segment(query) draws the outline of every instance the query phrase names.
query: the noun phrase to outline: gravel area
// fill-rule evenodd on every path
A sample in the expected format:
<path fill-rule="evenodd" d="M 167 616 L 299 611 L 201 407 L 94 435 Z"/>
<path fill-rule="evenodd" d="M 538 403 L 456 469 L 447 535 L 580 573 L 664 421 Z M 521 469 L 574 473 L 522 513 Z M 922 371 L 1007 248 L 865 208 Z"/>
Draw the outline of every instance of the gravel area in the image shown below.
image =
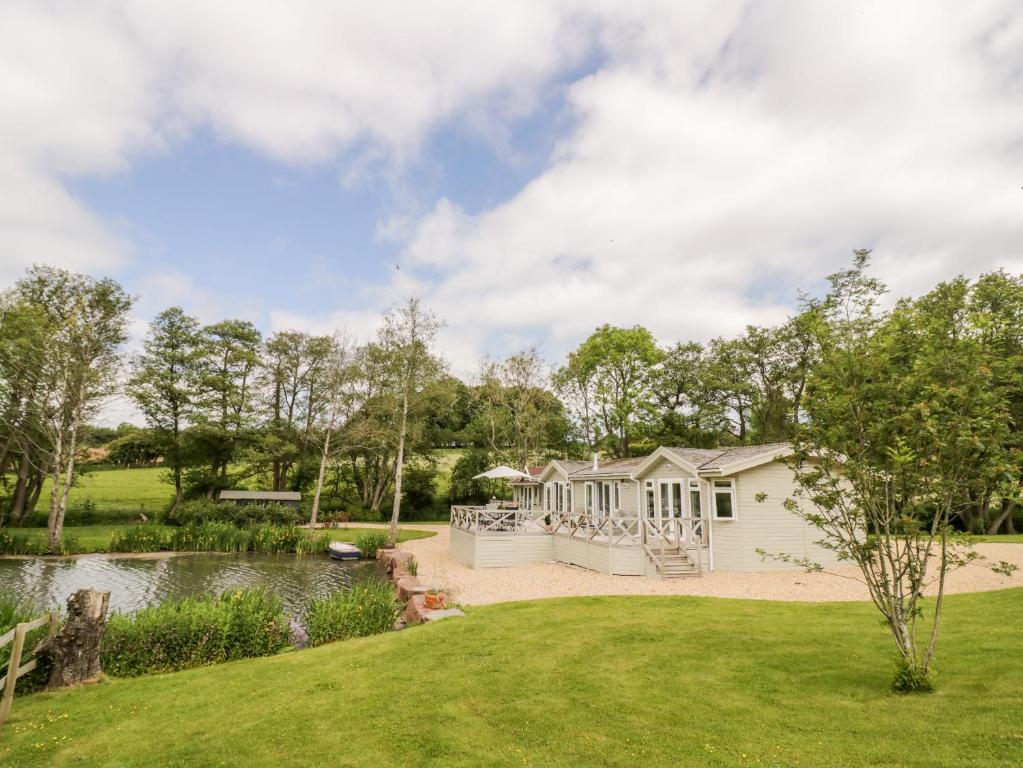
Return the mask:
<path fill-rule="evenodd" d="M 842 568 L 830 573 L 809 573 L 798 571 L 751 573 L 705 573 L 701 576 L 669 581 L 633 576 L 609 576 L 580 568 L 556 563 L 540 563 L 503 568 L 474 570 L 455 561 L 449 554 L 449 530 L 447 525 L 411 524 L 403 527 L 437 531 L 437 536 L 403 543 L 401 548 L 414 553 L 419 564 L 419 579 L 428 585 L 441 587 L 448 591 L 456 602 L 470 605 L 571 596 L 626 595 L 685 595 L 809 602 L 869 600 L 865 587 L 857 580 L 858 568 Z M 1021 568 L 1011 576 L 997 575 L 982 563 L 973 563 L 949 575 L 947 593 L 975 592 L 1023 586 L 1023 544 L 978 544 L 975 549 L 990 562 L 1008 561 Z"/>

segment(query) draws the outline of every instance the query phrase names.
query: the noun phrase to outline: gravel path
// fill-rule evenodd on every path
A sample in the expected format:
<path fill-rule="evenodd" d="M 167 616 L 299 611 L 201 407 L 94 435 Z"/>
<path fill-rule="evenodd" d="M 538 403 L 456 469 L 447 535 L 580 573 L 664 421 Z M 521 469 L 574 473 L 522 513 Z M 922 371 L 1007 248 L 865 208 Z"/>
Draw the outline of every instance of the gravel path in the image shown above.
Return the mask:
<path fill-rule="evenodd" d="M 838 569 L 833 573 L 807 573 L 800 571 L 753 573 L 706 573 L 701 576 L 671 581 L 631 576 L 610 576 L 558 563 L 540 563 L 503 568 L 474 570 L 455 561 L 449 554 L 449 529 L 447 525 L 411 524 L 403 527 L 437 531 L 437 536 L 403 543 L 400 547 L 414 553 L 419 564 L 419 579 L 428 585 L 445 588 L 458 603 L 473 605 L 568 596 L 629 595 L 687 595 L 808 602 L 869 600 L 865 587 L 853 578 L 859 572 L 855 567 Z M 975 549 L 992 563 L 1002 560 L 1016 564 L 1020 569 L 1010 577 L 996 574 L 983 564 L 974 563 L 948 575 L 947 593 L 975 592 L 1023 586 L 1023 544 L 978 544 Z"/>

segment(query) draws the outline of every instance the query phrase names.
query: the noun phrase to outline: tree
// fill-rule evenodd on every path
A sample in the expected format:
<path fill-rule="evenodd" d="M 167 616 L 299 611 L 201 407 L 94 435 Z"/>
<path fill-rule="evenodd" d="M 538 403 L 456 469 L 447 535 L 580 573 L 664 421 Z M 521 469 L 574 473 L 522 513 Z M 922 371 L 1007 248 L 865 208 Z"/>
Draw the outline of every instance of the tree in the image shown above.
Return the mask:
<path fill-rule="evenodd" d="M 400 306 L 393 309 L 384 316 L 384 324 L 378 335 L 378 345 L 384 356 L 397 397 L 398 405 L 397 434 L 397 451 L 394 467 L 394 496 L 389 535 L 392 542 L 397 540 L 402 488 L 402 476 L 405 460 L 405 450 L 409 429 L 409 416 L 416 403 L 443 372 L 443 363 L 433 354 L 432 347 L 441 324 L 429 310 L 425 309 L 418 298 L 412 297 Z"/>
<path fill-rule="evenodd" d="M 626 457 L 630 455 L 630 442 L 636 436 L 641 415 L 649 411 L 651 381 L 654 367 L 661 360 L 661 353 L 649 331 L 639 325 L 629 329 L 613 327 L 605 324 L 599 328 L 570 355 L 566 368 L 559 372 L 558 379 L 563 382 L 585 382 L 589 386 L 596 412 L 609 442 L 609 447 L 616 455 Z"/>
<path fill-rule="evenodd" d="M 218 488 L 229 487 L 228 469 L 243 447 L 253 442 L 256 422 L 256 386 L 255 377 L 260 361 L 261 334 L 250 322 L 241 320 L 227 320 L 202 328 L 202 355 L 197 366 L 195 386 L 195 428 L 190 434 L 197 452 L 205 461 L 208 468 L 204 483 L 208 497 L 212 499 Z"/>
<path fill-rule="evenodd" d="M 174 510 L 184 499 L 182 476 L 185 460 L 183 431 L 196 406 L 195 386 L 200 362 L 204 352 L 198 321 L 178 307 L 171 307 L 157 315 L 151 324 L 144 346 L 143 354 L 136 356 L 133 362 L 133 372 L 128 384 L 128 391 L 155 435 L 170 473 L 175 491 Z"/>
<path fill-rule="evenodd" d="M 714 387 L 710 369 L 711 362 L 704 346 L 696 342 L 679 343 L 663 351 L 662 362 L 653 373 L 651 385 L 651 417 L 655 435 L 662 443 L 698 447 L 716 447 L 727 430 L 725 408 Z"/>
<path fill-rule="evenodd" d="M 339 440 L 333 439 L 337 431 L 348 428 L 350 430 L 356 414 L 362 405 L 364 391 L 359 385 L 359 353 L 346 336 L 336 335 L 330 339 L 329 353 L 314 375 L 317 380 L 315 388 L 323 400 L 319 465 L 310 517 L 310 527 L 316 527 L 327 466 L 332 456 L 351 445 L 339 445 Z"/>
<path fill-rule="evenodd" d="M 28 276 L 16 284 L 15 290 L 22 300 L 35 307 L 43 319 L 47 337 L 39 340 L 44 351 L 36 381 L 39 392 L 33 400 L 37 421 L 48 442 L 51 485 L 48 521 L 48 545 L 52 552 L 59 550 L 69 494 L 74 481 L 75 459 L 80 429 L 102 401 L 113 393 L 120 359 L 120 348 L 126 338 L 127 320 L 132 300 L 114 280 L 100 279 L 49 267 L 37 266 L 29 270 Z"/>
<path fill-rule="evenodd" d="M 901 690 L 925 690 L 939 632 L 946 573 L 977 557 L 958 541 L 951 522 L 965 504 L 962 487 L 976 479 L 1002 485 L 1008 476 L 1018 477 L 1018 468 L 1005 448 L 1010 421 L 1006 398 L 996 387 L 983 344 L 968 321 L 966 280 L 943 284 L 917 302 L 903 301 L 890 314 L 878 310 L 878 299 L 885 289 L 882 283 L 865 276 L 869 252 L 857 251 L 853 268 L 830 276 L 831 289 L 814 332 L 822 356 L 807 385 L 806 408 L 810 419 L 798 431 L 792 461 L 799 492 L 787 505 L 823 534 L 821 544 L 857 565 L 875 606 L 883 616 L 898 650 L 899 668 L 895 686 Z M 929 586 L 937 590 L 933 602 L 925 603 L 923 591 Z"/>

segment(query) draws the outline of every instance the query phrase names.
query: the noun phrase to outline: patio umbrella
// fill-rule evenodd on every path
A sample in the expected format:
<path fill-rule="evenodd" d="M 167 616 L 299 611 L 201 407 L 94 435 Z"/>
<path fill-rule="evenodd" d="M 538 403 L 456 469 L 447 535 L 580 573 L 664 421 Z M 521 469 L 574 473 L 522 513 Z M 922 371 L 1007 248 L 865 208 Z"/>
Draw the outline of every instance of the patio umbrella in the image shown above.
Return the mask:
<path fill-rule="evenodd" d="M 519 471 L 504 465 L 502 465 L 477 475 L 472 479 L 531 479 L 530 475 L 524 472 Z"/>

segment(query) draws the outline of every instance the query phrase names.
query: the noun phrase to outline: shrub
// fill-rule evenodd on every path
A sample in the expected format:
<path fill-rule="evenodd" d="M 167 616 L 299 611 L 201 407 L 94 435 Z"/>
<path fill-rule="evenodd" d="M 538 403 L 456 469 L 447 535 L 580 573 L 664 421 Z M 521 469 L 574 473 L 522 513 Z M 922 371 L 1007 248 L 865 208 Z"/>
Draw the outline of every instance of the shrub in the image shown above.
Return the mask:
<path fill-rule="evenodd" d="M 184 501 L 175 510 L 166 512 L 163 516 L 164 522 L 177 526 L 207 522 L 225 522 L 240 527 L 256 524 L 268 523 L 278 525 L 294 525 L 301 516 L 301 512 L 291 507 L 279 504 L 239 504 L 202 499 Z"/>
<path fill-rule="evenodd" d="M 38 556 L 48 554 L 73 554 L 79 551 L 80 547 L 77 537 L 65 531 L 62 536 L 61 545 L 57 552 L 51 553 L 47 545 L 45 533 L 15 531 L 8 529 L 0 529 L 0 554 L 7 555 L 27 555 Z"/>
<path fill-rule="evenodd" d="M 13 595 L 0 592 L 0 635 L 5 634 L 18 624 L 36 619 L 43 613 L 43 609 Z M 16 696 L 42 689 L 49 676 L 49 665 L 41 658 L 35 670 L 19 678 L 15 690 Z M 45 625 L 27 634 L 22 658 L 27 657 L 38 642 L 42 640 L 48 631 L 48 626 Z M 0 649 L 0 673 L 6 674 L 13 644 L 10 643 Z"/>
<path fill-rule="evenodd" d="M 267 524 L 249 526 L 247 530 L 250 537 L 249 549 L 254 552 L 269 554 L 280 554 L 296 551 L 300 541 L 304 538 L 302 530 L 292 526 L 286 526 Z"/>
<path fill-rule="evenodd" d="M 186 525 L 173 530 L 170 537 L 169 548 L 176 551 L 244 552 L 250 549 L 251 535 L 247 530 L 239 529 L 230 523 L 211 521 Z"/>
<path fill-rule="evenodd" d="M 919 669 L 912 666 L 901 658 L 897 662 L 892 686 L 894 691 L 901 693 L 929 693 L 933 691 L 933 685 L 928 675 Z"/>
<path fill-rule="evenodd" d="M 169 537 L 162 529 L 149 525 L 141 525 L 122 531 L 116 532 L 113 536 L 109 548 L 111 552 L 152 552 L 170 549 Z"/>
<path fill-rule="evenodd" d="M 319 554 L 325 553 L 330 542 L 331 538 L 328 534 L 315 535 L 300 536 L 295 547 L 295 553 L 300 555 Z"/>
<path fill-rule="evenodd" d="M 283 612 L 281 599 L 260 588 L 224 592 L 218 596 L 203 596 L 172 601 L 138 611 L 133 616 L 114 612 L 108 622 L 102 648 L 102 664 L 105 671 L 115 676 L 128 677 L 149 673 L 174 671 L 244 658 L 272 655 L 287 647 L 291 633 L 288 620 Z"/>
<path fill-rule="evenodd" d="M 388 582 L 366 581 L 355 585 L 349 590 L 337 591 L 323 598 L 310 601 L 306 613 L 306 626 L 311 646 L 349 638 L 366 636 L 386 632 L 392 629 L 400 611 L 400 605 L 396 598 L 393 588 Z"/>
<path fill-rule="evenodd" d="M 355 546 L 359 549 L 363 558 L 372 559 L 376 557 L 377 549 L 386 548 L 388 541 L 388 537 L 386 531 L 367 531 L 356 535 L 354 542 Z"/>

